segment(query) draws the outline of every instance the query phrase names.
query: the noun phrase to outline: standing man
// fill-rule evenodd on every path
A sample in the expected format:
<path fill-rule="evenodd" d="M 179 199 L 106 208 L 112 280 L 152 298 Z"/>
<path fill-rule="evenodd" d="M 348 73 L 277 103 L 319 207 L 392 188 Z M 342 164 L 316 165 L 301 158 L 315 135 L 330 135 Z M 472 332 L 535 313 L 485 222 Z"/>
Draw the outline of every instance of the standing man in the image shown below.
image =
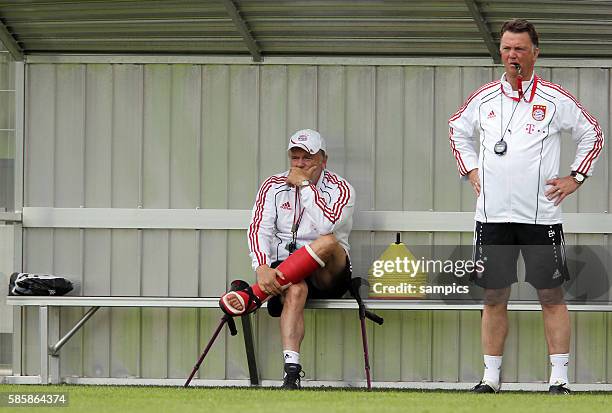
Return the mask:
<path fill-rule="evenodd" d="M 328 159 L 325 141 L 317 131 L 306 129 L 295 132 L 289 140 L 288 153 L 291 167 L 288 171 L 274 175 L 265 180 L 258 191 L 248 232 L 248 241 L 252 264 L 257 276 L 257 285 L 253 289 L 272 297 L 268 302 L 268 312 L 275 317 L 279 317 L 285 374 L 282 389 L 299 389 L 301 373 L 300 356 L 300 346 L 304 336 L 304 307 L 308 298 L 319 299 L 341 298 L 348 289 L 351 276 L 348 239 L 352 226 L 352 218 L 355 196 L 354 188 L 343 178 L 326 169 Z M 237 311 L 243 311 L 243 306 L 235 296 L 227 300 Z"/>
<path fill-rule="evenodd" d="M 539 53 L 537 32 L 530 22 L 520 19 L 504 22 L 501 31 L 500 52 L 505 71 L 500 80 L 485 84 L 473 93 L 449 120 L 449 140 L 461 176 L 468 179 L 477 195 L 475 241 L 475 258 L 485 261 L 485 271 L 475 274 L 475 283 L 485 289 L 481 336 L 485 367 L 484 378 L 471 390 L 478 393 L 499 392 L 503 349 L 508 329 L 507 306 L 511 284 L 517 281 L 516 266 L 519 250 L 523 254 L 526 270 L 526 281 L 536 288 L 542 308 L 551 369 L 549 393 L 568 394 L 568 373 L 570 334 L 570 321 L 561 286 L 569 278 L 565 258 L 560 203 L 581 186 L 590 175 L 603 146 L 603 133 L 596 119 L 568 92 L 559 85 L 540 79 L 533 71 Z M 560 140 L 562 131 L 570 131 L 578 147 L 572 165 L 560 165 Z M 473 139 L 479 134 L 480 154 L 475 151 Z M 560 166 L 567 176 L 559 177 Z"/>

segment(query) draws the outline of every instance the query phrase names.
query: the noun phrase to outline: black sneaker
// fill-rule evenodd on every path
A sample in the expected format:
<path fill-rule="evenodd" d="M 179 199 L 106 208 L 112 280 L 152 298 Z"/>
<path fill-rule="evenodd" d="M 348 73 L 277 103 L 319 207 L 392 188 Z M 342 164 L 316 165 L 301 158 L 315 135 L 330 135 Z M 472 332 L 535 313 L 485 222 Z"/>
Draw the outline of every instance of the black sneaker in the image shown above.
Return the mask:
<path fill-rule="evenodd" d="M 499 387 L 496 388 L 493 384 L 484 381 L 480 381 L 477 385 L 473 387 L 470 391 L 474 393 L 498 393 L 499 391 Z"/>
<path fill-rule="evenodd" d="M 281 389 L 290 390 L 296 390 L 301 389 L 300 379 L 305 375 L 300 364 L 290 363 L 284 363 L 284 369 L 285 375 Z"/>
<path fill-rule="evenodd" d="M 567 383 L 562 383 L 558 385 L 551 385 L 549 388 L 549 394 L 553 394 L 558 395 L 558 394 L 562 395 L 569 394 L 571 393 L 569 388 L 565 387 Z"/>

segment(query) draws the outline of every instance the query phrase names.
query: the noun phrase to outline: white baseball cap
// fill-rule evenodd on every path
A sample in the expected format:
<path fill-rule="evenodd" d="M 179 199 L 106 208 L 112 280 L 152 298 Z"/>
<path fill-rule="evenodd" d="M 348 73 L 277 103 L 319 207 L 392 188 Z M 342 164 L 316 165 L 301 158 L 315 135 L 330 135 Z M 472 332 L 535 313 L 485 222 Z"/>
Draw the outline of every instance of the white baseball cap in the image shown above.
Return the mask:
<path fill-rule="evenodd" d="M 296 132 L 291 136 L 289 142 L 288 146 L 288 150 L 295 147 L 300 148 L 305 150 L 311 154 L 316 154 L 319 150 L 326 151 L 326 144 L 324 139 L 317 131 L 310 129 L 304 129 Z"/>

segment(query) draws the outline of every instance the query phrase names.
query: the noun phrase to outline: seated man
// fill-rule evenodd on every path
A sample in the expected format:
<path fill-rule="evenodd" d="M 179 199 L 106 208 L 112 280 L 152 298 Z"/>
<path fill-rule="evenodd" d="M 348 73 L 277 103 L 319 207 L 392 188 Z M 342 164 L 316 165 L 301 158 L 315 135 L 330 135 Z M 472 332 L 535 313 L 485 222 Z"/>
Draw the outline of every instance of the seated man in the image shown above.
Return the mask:
<path fill-rule="evenodd" d="M 297 131 L 290 139 L 288 149 L 291 167 L 289 171 L 269 177 L 261 186 L 257 195 L 248 232 L 248 241 L 252 263 L 257 275 L 257 283 L 252 290 L 261 302 L 272 296 L 267 306 L 271 315 L 280 317 L 280 325 L 284 362 L 284 389 L 300 389 L 300 345 L 304 337 L 304 308 L 307 298 L 339 298 L 347 291 L 351 276 L 348 239 L 352 226 L 352 217 L 355 195 L 354 189 L 346 180 L 326 169 L 327 159 L 325 141 L 318 132 L 308 129 Z M 224 305 L 233 315 L 245 311 L 244 305 L 248 305 L 241 294 L 229 294 Z"/>

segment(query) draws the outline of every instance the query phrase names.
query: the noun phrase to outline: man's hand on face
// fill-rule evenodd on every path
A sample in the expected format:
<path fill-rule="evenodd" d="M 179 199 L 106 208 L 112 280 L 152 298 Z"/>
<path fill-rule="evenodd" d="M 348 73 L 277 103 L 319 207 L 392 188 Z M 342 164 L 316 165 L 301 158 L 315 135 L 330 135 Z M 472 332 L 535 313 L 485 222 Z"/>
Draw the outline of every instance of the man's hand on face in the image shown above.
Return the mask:
<path fill-rule="evenodd" d="M 554 205 L 557 206 L 569 195 L 575 191 L 580 185 L 576 182 L 572 176 L 568 176 L 561 178 L 550 179 L 545 182 L 551 187 L 545 191 L 545 195 L 549 201 L 555 201 Z"/>
<path fill-rule="evenodd" d="M 312 177 L 319 166 L 318 163 L 307 168 L 291 167 L 291 168 L 287 177 L 287 183 L 293 186 L 298 186 L 305 180 L 312 180 Z"/>
<path fill-rule="evenodd" d="M 256 270 L 257 278 L 257 282 L 259 286 L 263 292 L 269 295 L 277 295 L 282 293 L 282 289 L 281 286 L 277 280 L 277 276 L 278 278 L 285 279 L 282 273 L 278 269 L 274 269 L 266 265 L 260 265 Z"/>
<path fill-rule="evenodd" d="M 470 171 L 467 175 L 467 177 L 476 195 L 479 196 L 481 191 L 481 187 L 480 180 L 478 174 L 478 168 L 475 168 Z"/>

